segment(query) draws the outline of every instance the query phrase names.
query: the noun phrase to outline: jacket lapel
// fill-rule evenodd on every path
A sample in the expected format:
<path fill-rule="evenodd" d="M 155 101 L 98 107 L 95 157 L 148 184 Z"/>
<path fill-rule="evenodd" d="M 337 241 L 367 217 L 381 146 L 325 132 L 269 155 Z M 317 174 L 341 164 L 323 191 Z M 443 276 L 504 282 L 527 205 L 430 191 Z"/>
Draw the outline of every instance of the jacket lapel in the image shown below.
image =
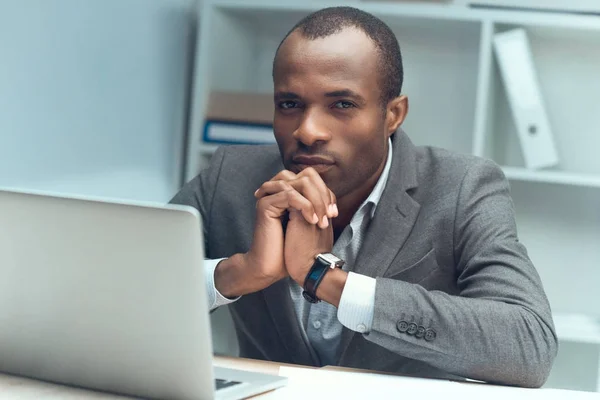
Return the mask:
<path fill-rule="evenodd" d="M 418 186 L 415 147 L 403 131 L 399 130 L 392 141 L 393 148 L 392 163 L 385 189 L 379 202 L 356 261 L 353 272 L 373 277 L 380 277 L 386 272 L 394 258 L 401 249 L 409 235 L 416 221 L 421 205 L 415 201 L 407 191 Z M 344 328 L 340 345 L 340 364 L 343 359 L 355 332 Z"/>
<path fill-rule="evenodd" d="M 311 350 L 301 331 L 302 327 L 298 324 L 298 319 L 293 304 L 290 293 L 289 285 L 287 279 L 283 279 L 263 290 L 263 295 L 273 323 L 284 345 L 287 352 L 291 357 L 294 363 L 299 364 L 317 366 L 316 360 L 313 360 Z"/>

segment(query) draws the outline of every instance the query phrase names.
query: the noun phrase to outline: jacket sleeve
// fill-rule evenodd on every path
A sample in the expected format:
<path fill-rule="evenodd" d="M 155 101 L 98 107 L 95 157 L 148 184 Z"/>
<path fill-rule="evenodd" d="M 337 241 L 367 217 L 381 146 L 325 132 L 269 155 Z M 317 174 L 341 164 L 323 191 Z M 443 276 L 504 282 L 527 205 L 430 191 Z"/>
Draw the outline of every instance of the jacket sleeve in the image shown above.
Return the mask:
<path fill-rule="evenodd" d="M 501 170 L 492 162 L 481 160 L 473 164 L 464 175 L 457 200 L 454 227 L 454 258 L 459 295 L 455 296 L 439 291 L 429 291 L 416 284 L 384 278 L 377 278 L 374 315 L 372 331 L 364 338 L 403 356 L 424 361 L 435 367 L 456 375 L 489 382 L 529 387 L 539 387 L 546 381 L 557 351 L 557 341 L 549 305 L 538 274 L 527 255 L 526 249 L 518 240 L 513 206 L 507 182 Z M 428 321 L 426 336 L 406 333 L 407 325 L 400 320 L 402 313 L 415 321 Z"/>
<path fill-rule="evenodd" d="M 175 204 L 191 206 L 197 209 L 201 215 L 203 228 L 203 235 L 205 242 L 205 257 L 210 258 L 209 234 L 211 221 L 211 213 L 214 196 L 217 191 L 219 181 L 219 177 L 225 156 L 225 147 L 219 147 L 211 158 L 210 165 L 192 180 L 185 184 L 179 192 L 171 199 L 170 203 Z"/>

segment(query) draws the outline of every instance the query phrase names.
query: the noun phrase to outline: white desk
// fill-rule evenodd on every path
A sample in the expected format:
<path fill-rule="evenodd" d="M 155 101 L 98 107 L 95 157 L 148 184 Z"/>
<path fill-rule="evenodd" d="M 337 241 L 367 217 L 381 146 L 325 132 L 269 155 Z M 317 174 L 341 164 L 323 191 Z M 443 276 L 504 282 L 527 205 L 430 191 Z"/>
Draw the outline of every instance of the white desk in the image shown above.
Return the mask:
<path fill-rule="evenodd" d="M 306 380 L 310 380 L 312 385 L 322 383 L 322 391 L 316 389 L 310 399 L 321 399 L 334 400 L 338 398 L 351 399 L 365 399 L 365 395 L 371 396 L 366 400 L 381 399 L 415 398 L 416 394 L 420 399 L 439 398 L 446 400 L 482 400 L 507 399 L 512 400 L 527 399 L 552 400 L 556 399 L 575 400 L 600 400 L 600 393 L 568 391 L 549 389 L 524 389 L 473 383 L 464 383 L 403 377 L 342 368 L 297 368 L 291 365 L 254 360 L 224 357 L 215 357 L 215 365 L 274 374 L 288 374 L 290 381 L 287 387 L 255 397 L 262 399 L 281 399 L 306 398 L 305 385 Z M 31 399 L 76 400 L 100 399 L 105 400 L 127 399 L 131 398 L 17 377 L 0 374 L 0 399 L 12 399 L 27 400 Z"/>

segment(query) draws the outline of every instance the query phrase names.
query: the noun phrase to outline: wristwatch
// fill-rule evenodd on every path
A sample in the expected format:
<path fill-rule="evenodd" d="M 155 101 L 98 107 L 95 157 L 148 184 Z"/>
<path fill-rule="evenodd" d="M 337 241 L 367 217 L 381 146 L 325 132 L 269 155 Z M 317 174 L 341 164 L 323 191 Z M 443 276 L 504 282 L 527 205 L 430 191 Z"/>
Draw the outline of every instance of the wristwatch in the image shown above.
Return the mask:
<path fill-rule="evenodd" d="M 322 253 L 317 255 L 314 263 L 306 277 L 304 283 L 303 297 L 311 303 L 316 303 L 321 300 L 316 297 L 316 292 L 318 287 L 326 273 L 331 269 L 340 268 L 346 263 L 343 260 L 331 253 Z"/>

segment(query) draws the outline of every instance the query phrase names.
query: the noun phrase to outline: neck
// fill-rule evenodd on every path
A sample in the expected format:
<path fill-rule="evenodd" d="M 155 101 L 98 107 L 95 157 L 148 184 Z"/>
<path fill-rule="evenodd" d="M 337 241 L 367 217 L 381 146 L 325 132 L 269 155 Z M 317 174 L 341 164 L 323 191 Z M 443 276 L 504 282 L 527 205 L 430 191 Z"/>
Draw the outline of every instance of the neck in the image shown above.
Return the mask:
<path fill-rule="evenodd" d="M 351 192 L 337 199 L 338 215 L 333 221 L 334 239 L 336 240 L 350 222 L 360 206 L 368 197 L 374 188 L 385 167 L 387 156 L 377 170 L 368 180 L 365 184 Z"/>

